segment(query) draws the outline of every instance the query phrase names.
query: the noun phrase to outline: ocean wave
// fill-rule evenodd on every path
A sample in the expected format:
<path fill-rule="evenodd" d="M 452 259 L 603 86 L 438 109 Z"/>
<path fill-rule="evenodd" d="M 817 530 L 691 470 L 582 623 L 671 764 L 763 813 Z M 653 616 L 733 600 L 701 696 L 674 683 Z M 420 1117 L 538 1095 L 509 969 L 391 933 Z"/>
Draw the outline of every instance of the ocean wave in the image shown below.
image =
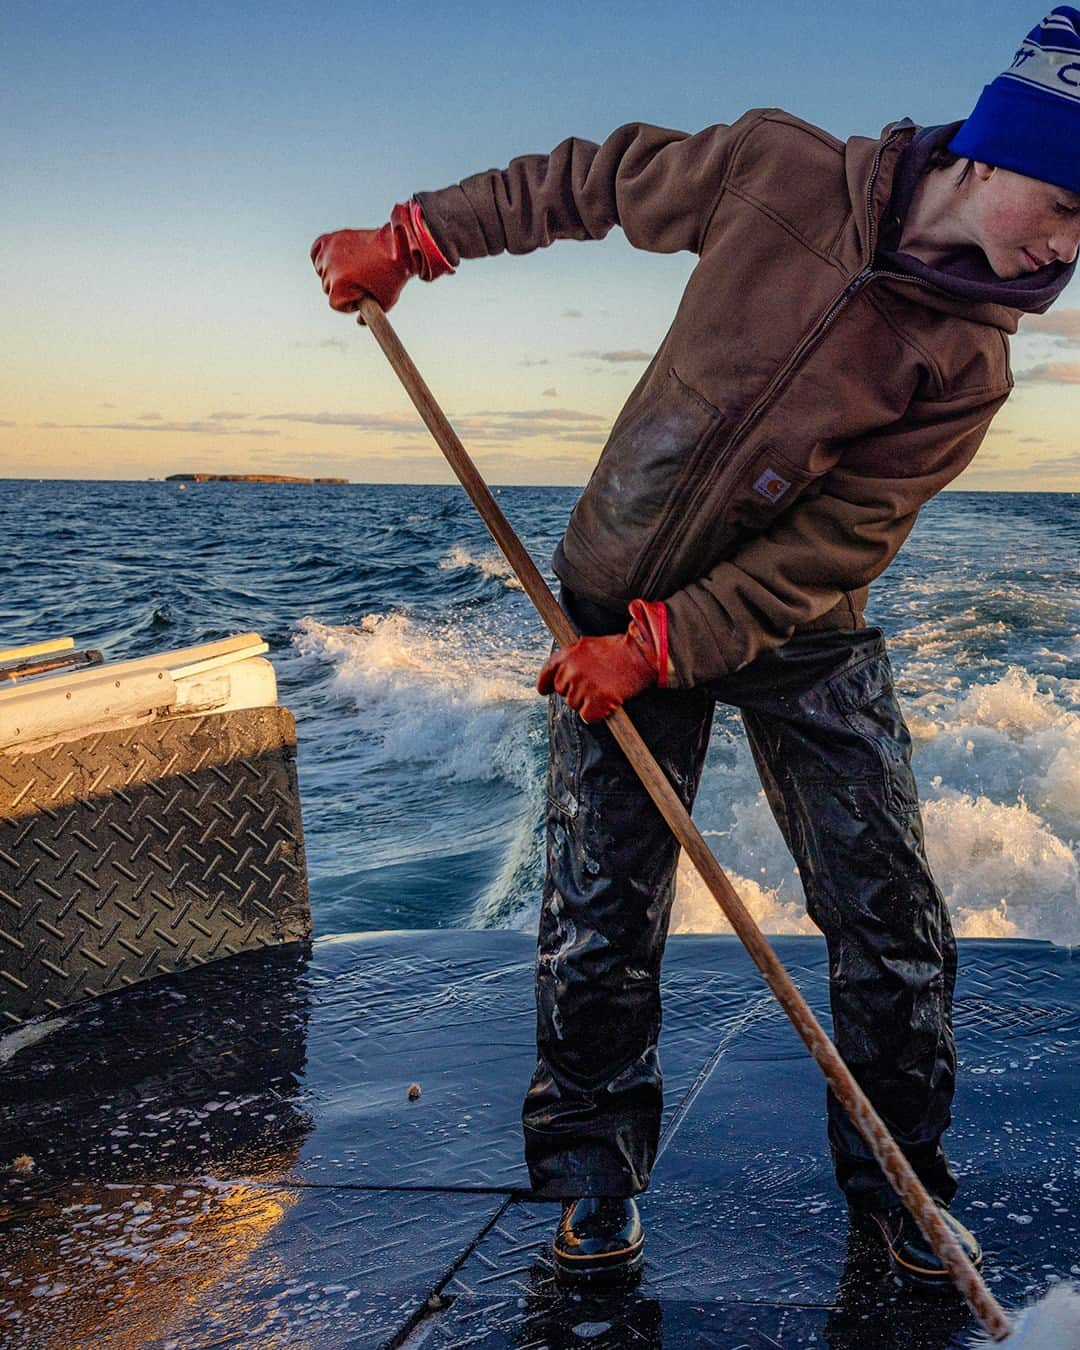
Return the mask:
<path fill-rule="evenodd" d="M 1076 682 L 1032 675 L 1010 666 L 1000 678 L 946 693 L 940 688 L 904 701 L 915 740 L 914 766 L 922 788 L 927 851 L 959 935 L 1042 938 L 1065 944 L 1080 941 L 1080 861 L 1072 841 L 1080 837 L 1080 713 L 1073 710 Z M 403 613 L 369 614 L 356 626 L 331 626 L 307 617 L 297 626 L 292 643 L 303 658 L 329 665 L 333 692 L 345 696 L 351 715 L 390 772 L 412 765 L 436 778 L 463 783 L 501 779 L 522 795 L 503 842 L 500 865 L 479 889 L 470 911 L 470 926 L 531 926 L 543 870 L 543 708 L 532 685 L 542 651 L 512 642 L 498 622 L 474 611 L 465 619 L 420 620 Z M 806 915 L 801 883 L 772 816 L 743 736 L 719 733 L 694 813 L 761 928 L 770 934 L 818 932 Z M 729 932 L 727 921 L 691 867 L 680 864 L 672 920 L 672 932 Z M 447 820 L 447 828 L 468 830 L 468 821 Z"/>
<path fill-rule="evenodd" d="M 905 705 L 915 741 L 914 767 L 922 788 L 927 853 L 959 935 L 967 937 L 1025 937 L 1072 945 L 1080 941 L 1080 715 L 1073 709 L 1076 681 L 1039 678 L 1012 666 L 999 679 L 975 685 L 951 701 L 937 691 Z M 695 815 L 706 822 L 718 857 L 763 930 L 772 934 L 817 932 L 804 913 L 802 889 L 757 779 L 748 750 L 738 741 L 733 761 L 710 765 Z M 680 864 L 671 931 L 730 932 L 730 926 L 695 872 Z"/>
<path fill-rule="evenodd" d="M 1080 839 L 1080 713 L 1070 706 L 1074 681 L 1039 678 L 1013 665 L 996 681 L 973 685 L 962 696 L 932 716 L 919 718 L 916 726 L 920 742 L 915 762 L 917 771 L 934 796 L 946 796 L 950 791 L 980 797 L 1004 806 L 1031 806 L 1062 839 Z"/>
<path fill-rule="evenodd" d="M 444 571 L 459 570 L 471 570 L 483 577 L 502 580 L 507 589 L 523 589 L 509 562 L 499 552 L 474 552 L 460 544 L 455 544 L 439 562 L 439 569 Z"/>
<path fill-rule="evenodd" d="M 393 923 L 533 927 L 543 871 L 544 703 L 534 692 L 535 675 L 548 647 L 540 626 L 459 487 L 370 486 L 338 492 L 317 488 L 177 491 L 174 483 L 9 482 L 2 491 L 10 522 L 5 570 L 9 644 L 67 631 L 114 657 L 131 657 L 256 629 L 271 641 L 281 697 L 297 718 L 307 851 L 317 932 L 348 931 Z M 1076 879 L 1080 818 L 1080 602 L 1076 584 L 1076 494 L 943 493 L 926 508 L 897 561 L 873 587 L 872 614 L 887 635 L 913 737 L 930 856 L 960 932 L 1080 940 Z M 765 801 L 736 714 L 720 711 L 695 817 L 769 932 L 809 931 L 799 881 Z M 545 575 L 578 490 L 499 488 L 495 491 Z M 672 921 L 675 931 L 718 926 L 713 902 L 682 868 Z M 251 551 L 270 510 L 274 548 Z"/>
<path fill-rule="evenodd" d="M 968 937 L 1015 937 L 1038 938 L 1065 944 L 1075 943 L 1080 935 L 1080 866 L 1072 849 L 1024 802 L 1008 805 L 953 790 L 924 804 L 927 855 L 946 897 L 957 934 Z"/>
<path fill-rule="evenodd" d="M 331 665 L 333 690 L 346 695 L 356 714 L 357 726 L 340 728 L 343 735 L 359 732 L 377 741 L 387 766 L 422 765 L 435 776 L 465 782 L 500 778 L 525 791 L 535 776 L 535 753 L 529 733 L 528 705 L 538 704 L 533 681 L 542 656 L 510 646 L 492 627 L 472 619 L 460 627 L 451 622 L 425 624 L 402 613 L 367 614 L 357 626 L 332 626 L 307 617 L 296 626 L 293 644 L 302 657 Z"/>
<path fill-rule="evenodd" d="M 728 876 L 738 895 L 762 931 L 770 935 L 819 935 L 819 931 L 806 914 L 801 899 L 785 898 L 779 889 L 769 887 L 752 878 L 729 872 Z M 676 895 L 672 911 L 670 932 L 674 933 L 731 932 L 731 927 L 711 892 L 691 864 L 681 854 L 676 879 Z"/>

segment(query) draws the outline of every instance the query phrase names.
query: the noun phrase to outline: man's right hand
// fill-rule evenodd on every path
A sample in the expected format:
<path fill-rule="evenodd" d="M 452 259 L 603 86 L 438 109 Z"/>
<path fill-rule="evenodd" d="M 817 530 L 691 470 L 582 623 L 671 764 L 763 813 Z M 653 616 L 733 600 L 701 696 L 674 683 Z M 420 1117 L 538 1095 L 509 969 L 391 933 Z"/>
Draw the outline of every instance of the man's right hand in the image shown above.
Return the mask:
<path fill-rule="evenodd" d="M 396 302 L 406 281 L 415 275 L 429 281 L 454 271 L 428 230 L 416 201 L 394 206 L 389 223 L 376 230 L 343 229 L 320 236 L 311 247 L 311 258 L 332 308 L 340 312 L 356 312 L 364 295 L 372 295 L 386 311 Z"/>

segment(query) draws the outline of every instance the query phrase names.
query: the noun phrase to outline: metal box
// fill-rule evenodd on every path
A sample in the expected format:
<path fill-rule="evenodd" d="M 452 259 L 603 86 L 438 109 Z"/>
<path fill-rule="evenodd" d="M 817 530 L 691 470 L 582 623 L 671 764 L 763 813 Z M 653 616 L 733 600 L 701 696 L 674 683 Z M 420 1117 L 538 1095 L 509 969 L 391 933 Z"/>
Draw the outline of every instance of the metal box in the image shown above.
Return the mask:
<path fill-rule="evenodd" d="M 91 996 L 237 952 L 310 937 L 311 924 L 296 763 L 295 723 L 289 710 L 278 706 L 274 673 L 258 633 L 146 658 L 41 677 L 0 689 L 0 1030 Z"/>

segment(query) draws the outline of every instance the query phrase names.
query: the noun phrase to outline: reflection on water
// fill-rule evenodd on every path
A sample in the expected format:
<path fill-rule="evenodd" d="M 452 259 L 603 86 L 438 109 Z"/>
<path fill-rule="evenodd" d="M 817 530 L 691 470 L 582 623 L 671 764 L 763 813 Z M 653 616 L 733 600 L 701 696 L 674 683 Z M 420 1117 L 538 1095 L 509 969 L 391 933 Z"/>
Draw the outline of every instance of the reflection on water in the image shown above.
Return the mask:
<path fill-rule="evenodd" d="M 960 1332 L 973 1326 L 972 1316 L 959 1294 L 945 1291 L 935 1294 L 913 1290 L 892 1277 L 884 1252 L 855 1227 L 848 1230 L 844 1269 L 838 1282 L 836 1304 L 825 1325 L 825 1338 L 830 1350 L 867 1350 L 867 1328 L 872 1326 L 874 1350 L 944 1350 L 955 1343 Z"/>
<path fill-rule="evenodd" d="M 833 1297 L 803 1304 L 755 1299 L 750 1288 L 744 1298 L 710 1299 L 704 1289 L 692 1297 L 683 1289 L 665 1297 L 664 1285 L 684 1254 L 653 1251 L 644 1278 L 606 1292 L 587 1288 L 564 1289 L 556 1280 L 547 1253 L 541 1250 L 516 1282 L 520 1295 L 515 1299 L 499 1299 L 481 1313 L 479 1305 L 468 1318 L 469 1325 L 479 1323 L 493 1343 L 549 1350 L 623 1350 L 629 1346 L 676 1350 L 692 1345 L 729 1349 L 780 1344 L 788 1350 L 826 1345 L 831 1350 L 947 1350 L 963 1344 L 962 1336 L 974 1329 L 974 1320 L 959 1295 L 916 1291 L 894 1280 L 883 1253 L 858 1230 L 848 1232 L 845 1263 Z M 441 1347 L 455 1343 L 436 1335 L 434 1343 Z"/>

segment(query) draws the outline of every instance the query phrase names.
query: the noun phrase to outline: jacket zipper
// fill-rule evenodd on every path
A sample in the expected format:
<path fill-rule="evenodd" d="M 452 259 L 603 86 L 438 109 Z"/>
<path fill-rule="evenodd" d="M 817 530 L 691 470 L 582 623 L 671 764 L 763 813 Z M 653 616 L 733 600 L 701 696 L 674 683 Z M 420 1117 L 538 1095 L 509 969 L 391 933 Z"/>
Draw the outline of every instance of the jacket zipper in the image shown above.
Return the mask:
<path fill-rule="evenodd" d="M 764 392 L 752 406 L 731 436 L 726 453 L 716 466 L 717 473 L 704 476 L 682 516 L 682 526 L 670 532 L 667 544 L 642 585 L 638 587 L 639 593 L 648 594 L 662 574 L 695 517 L 704 496 L 716 483 L 724 470 L 730 466 L 737 451 L 767 407 L 812 349 L 818 345 L 838 315 L 873 276 L 894 276 L 900 278 L 902 274 L 874 273 L 872 263 L 875 247 L 876 221 L 872 212 L 873 193 L 884 152 L 904 127 L 899 124 L 877 149 L 866 189 L 866 212 L 868 224 L 868 254 L 870 261 L 843 289 L 816 324 L 797 346 Z"/>

